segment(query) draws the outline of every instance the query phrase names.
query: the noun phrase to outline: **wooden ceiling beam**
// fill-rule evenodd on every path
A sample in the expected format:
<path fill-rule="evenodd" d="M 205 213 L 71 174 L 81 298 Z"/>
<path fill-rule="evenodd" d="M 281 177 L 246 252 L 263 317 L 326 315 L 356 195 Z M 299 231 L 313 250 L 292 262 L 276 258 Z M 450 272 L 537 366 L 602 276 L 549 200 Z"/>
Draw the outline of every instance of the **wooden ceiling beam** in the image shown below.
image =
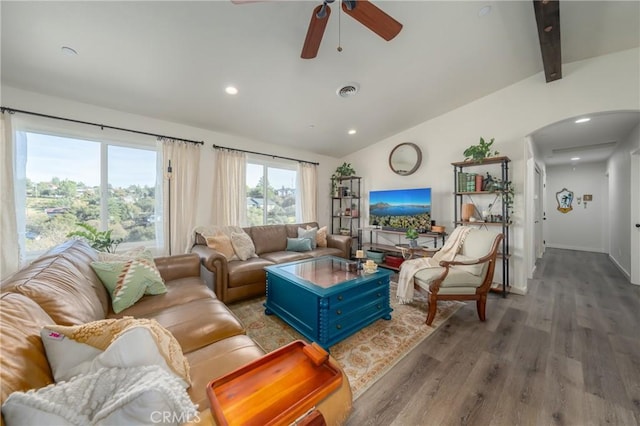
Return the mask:
<path fill-rule="evenodd" d="M 535 13 L 543 63 L 544 70 L 547 84 L 548 83 L 562 78 L 561 36 L 560 35 L 560 11 L 559 0 L 533 0 L 533 5 Z"/>

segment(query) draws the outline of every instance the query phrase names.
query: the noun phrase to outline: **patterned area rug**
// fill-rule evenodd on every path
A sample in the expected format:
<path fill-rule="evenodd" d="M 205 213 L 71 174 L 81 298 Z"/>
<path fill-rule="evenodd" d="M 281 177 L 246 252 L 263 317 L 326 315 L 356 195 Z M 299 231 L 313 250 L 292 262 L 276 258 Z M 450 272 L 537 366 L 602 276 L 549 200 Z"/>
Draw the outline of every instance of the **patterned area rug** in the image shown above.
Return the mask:
<path fill-rule="evenodd" d="M 402 306 L 395 301 L 397 284 L 391 281 L 391 306 L 393 310 L 391 320 L 379 320 L 330 348 L 331 355 L 340 363 L 349 379 L 353 394 L 354 400 L 380 378 L 418 344 L 431 334 L 462 306 L 463 302 L 443 301 L 438 303 L 438 311 L 432 326 L 426 326 L 427 303 L 423 293 L 416 292 L 417 296 L 412 304 Z M 248 335 L 262 346 L 265 351 L 269 352 L 297 339 L 308 340 L 274 315 L 264 315 L 264 298 L 260 298 L 228 305 L 230 309 L 235 313 L 246 327 Z"/>

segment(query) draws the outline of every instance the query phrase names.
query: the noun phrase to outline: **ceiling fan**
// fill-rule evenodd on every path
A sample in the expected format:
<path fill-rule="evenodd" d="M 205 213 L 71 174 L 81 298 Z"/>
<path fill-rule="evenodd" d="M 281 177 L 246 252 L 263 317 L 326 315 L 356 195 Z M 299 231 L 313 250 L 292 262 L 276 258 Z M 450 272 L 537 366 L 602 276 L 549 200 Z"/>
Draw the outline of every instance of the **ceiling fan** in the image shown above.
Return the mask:
<path fill-rule="evenodd" d="M 367 0 L 342 0 L 342 9 L 345 13 L 353 18 L 387 41 L 391 40 L 399 33 L 403 25 Z M 313 12 L 308 29 L 301 55 L 302 59 L 310 59 L 316 57 L 331 11 L 329 4 L 336 0 L 324 0 L 323 4 L 316 7 Z"/>
<path fill-rule="evenodd" d="M 371 3 L 367 0 L 341 0 L 342 9 L 345 13 L 353 18 L 387 41 L 392 39 L 402 30 L 402 24 Z M 336 0 L 324 0 L 324 3 L 314 8 L 309 25 L 301 54 L 301 58 L 306 59 L 316 58 L 331 11 L 329 4 L 333 3 Z M 262 0 L 231 0 L 235 4 L 251 3 Z"/>

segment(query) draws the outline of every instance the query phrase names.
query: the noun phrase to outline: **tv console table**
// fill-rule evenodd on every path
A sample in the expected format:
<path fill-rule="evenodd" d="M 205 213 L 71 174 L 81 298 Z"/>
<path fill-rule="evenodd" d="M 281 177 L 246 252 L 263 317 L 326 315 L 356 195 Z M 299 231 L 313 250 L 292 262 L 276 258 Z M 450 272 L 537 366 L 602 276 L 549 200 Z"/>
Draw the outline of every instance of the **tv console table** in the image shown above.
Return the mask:
<path fill-rule="evenodd" d="M 376 250 L 402 257 L 402 247 L 406 242 L 405 231 L 388 230 L 374 227 L 368 227 L 363 230 L 369 232 L 369 242 L 363 244 L 363 249 Z M 418 244 L 418 248 L 413 250 L 417 253 L 419 249 L 430 253 L 438 249 L 439 240 L 444 245 L 446 233 L 442 232 L 428 232 L 419 234 L 419 239 L 426 239 L 426 241 Z M 383 263 L 378 266 L 397 271 L 399 268 Z"/>

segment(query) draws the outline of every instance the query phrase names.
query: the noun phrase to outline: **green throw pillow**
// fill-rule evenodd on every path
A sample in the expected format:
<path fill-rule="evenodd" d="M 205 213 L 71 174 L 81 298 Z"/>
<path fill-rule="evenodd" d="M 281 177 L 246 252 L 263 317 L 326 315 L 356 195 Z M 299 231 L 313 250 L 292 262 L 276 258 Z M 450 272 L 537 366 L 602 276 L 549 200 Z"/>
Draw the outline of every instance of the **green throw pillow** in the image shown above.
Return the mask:
<path fill-rule="evenodd" d="M 116 314 L 136 303 L 145 293 L 153 295 L 162 294 L 167 292 L 165 285 L 153 261 L 143 258 L 139 258 L 123 261 L 114 261 L 92 262 L 91 266 L 111 295 L 113 309 Z"/>
<path fill-rule="evenodd" d="M 311 242 L 309 238 L 287 238 L 287 246 L 286 250 L 289 251 L 303 252 L 312 250 L 311 246 Z"/>
<path fill-rule="evenodd" d="M 120 254 L 100 252 L 98 254 L 98 261 L 103 262 L 124 261 L 140 259 L 139 260 L 147 261 L 149 266 L 155 269 L 159 273 L 153 259 L 152 251 L 142 246 L 130 250 Z M 161 285 L 153 285 L 145 291 L 145 295 L 151 295 L 162 294 L 166 292 L 166 289 L 163 281 Z"/>

